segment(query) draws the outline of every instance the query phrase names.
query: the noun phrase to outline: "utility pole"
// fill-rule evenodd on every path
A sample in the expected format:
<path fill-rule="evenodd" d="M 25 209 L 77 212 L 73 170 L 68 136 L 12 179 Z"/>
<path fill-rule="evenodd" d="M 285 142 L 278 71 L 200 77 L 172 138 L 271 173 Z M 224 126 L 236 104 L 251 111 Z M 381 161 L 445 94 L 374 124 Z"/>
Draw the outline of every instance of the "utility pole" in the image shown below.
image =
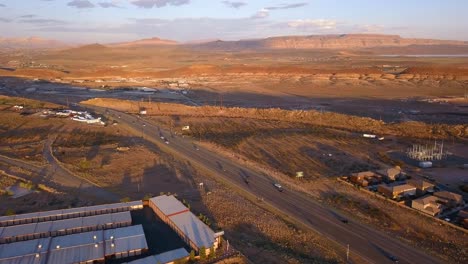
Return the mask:
<path fill-rule="evenodd" d="M 349 244 L 347 244 L 346 259 L 346 263 L 348 263 L 349 259 L 349 250 L 350 252 L 349 248 Z"/>

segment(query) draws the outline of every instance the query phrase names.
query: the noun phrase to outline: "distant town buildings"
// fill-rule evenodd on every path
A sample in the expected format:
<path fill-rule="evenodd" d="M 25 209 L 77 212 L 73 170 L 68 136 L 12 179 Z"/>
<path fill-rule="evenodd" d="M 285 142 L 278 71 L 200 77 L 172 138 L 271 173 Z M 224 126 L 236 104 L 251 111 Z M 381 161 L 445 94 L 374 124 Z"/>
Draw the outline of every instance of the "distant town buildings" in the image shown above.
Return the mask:
<path fill-rule="evenodd" d="M 408 184 L 413 186 L 417 188 L 417 195 L 423 195 L 427 193 L 433 193 L 435 185 L 423 180 L 415 179 L 411 179 L 407 181 Z"/>
<path fill-rule="evenodd" d="M 432 216 L 436 216 L 442 211 L 443 205 L 440 203 L 438 198 L 434 196 L 429 195 L 418 199 L 413 200 L 411 204 L 411 207 L 422 212 Z"/>
<path fill-rule="evenodd" d="M 378 186 L 378 192 L 382 193 L 385 196 L 393 199 L 405 197 L 412 196 L 416 195 L 416 187 L 413 186 L 408 184 L 396 185 L 387 185 L 383 184 Z"/>
<path fill-rule="evenodd" d="M 385 169 L 380 170 L 376 171 L 376 173 L 382 175 L 386 181 L 395 181 L 399 179 L 404 176 L 402 172 L 400 167 L 396 166 L 396 167 Z"/>

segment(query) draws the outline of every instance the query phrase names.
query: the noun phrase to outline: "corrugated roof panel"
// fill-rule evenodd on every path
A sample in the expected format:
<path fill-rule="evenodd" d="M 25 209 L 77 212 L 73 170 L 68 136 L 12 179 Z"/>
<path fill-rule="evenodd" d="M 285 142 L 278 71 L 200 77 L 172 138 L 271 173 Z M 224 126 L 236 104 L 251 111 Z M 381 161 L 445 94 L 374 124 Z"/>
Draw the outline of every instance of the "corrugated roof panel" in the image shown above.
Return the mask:
<path fill-rule="evenodd" d="M 12 216 L 4 216 L 0 217 L 0 221 L 1 225 L 5 225 L 8 221 L 9 222 L 16 220 L 21 220 L 34 219 L 46 217 L 54 217 L 74 214 L 78 214 L 88 212 L 96 212 L 99 214 L 100 212 L 107 211 L 115 209 L 121 209 L 124 211 L 132 210 L 132 208 L 138 208 L 143 207 L 143 201 L 134 201 L 126 203 L 119 203 L 99 205 L 94 206 L 73 208 L 41 212 L 37 212 Z M 77 215 L 73 217 L 78 217 Z"/>
<path fill-rule="evenodd" d="M 162 263 L 160 264 L 172 262 L 175 260 L 178 260 L 189 256 L 189 254 L 185 248 L 181 248 L 177 249 L 159 254 L 154 256 L 154 258 L 155 262 L 152 263 Z"/>
<path fill-rule="evenodd" d="M 127 264 L 153 264 L 157 263 L 155 258 L 154 256 L 150 256 L 145 258 L 135 260 L 133 261 L 125 263 Z M 161 264 L 165 264 L 163 263 L 158 263 Z"/>
<path fill-rule="evenodd" d="M 77 263 L 87 261 L 100 260 L 104 260 L 104 247 L 102 243 L 97 243 L 71 246 L 69 247 L 62 247 L 58 249 L 52 249 L 49 253 L 48 259 L 48 263 L 66 264 Z"/>
<path fill-rule="evenodd" d="M 83 223 L 83 218 L 70 218 L 72 219 L 59 220 L 55 221 L 51 221 L 52 223 L 51 231 L 59 231 L 74 228 L 78 227 L 82 227 Z"/>
<path fill-rule="evenodd" d="M 1 239 L 2 238 L 6 238 L 24 235 L 27 234 L 34 234 L 36 226 L 36 224 L 26 224 L 22 225 L 18 225 L 5 227 L 2 233 Z"/>
<path fill-rule="evenodd" d="M 43 238 L 39 239 L 17 242 L 8 244 L 4 244 L 0 245 L 0 259 L 13 258 L 11 257 L 23 256 L 38 253 L 43 253 L 47 252 L 51 239 L 52 238 Z"/>
<path fill-rule="evenodd" d="M 23 256 L 15 257 L 7 259 L 0 259 L 0 264 L 46 264 L 46 254 L 39 254 L 39 256 L 37 258 L 35 254 L 33 255 Z"/>
<path fill-rule="evenodd" d="M 105 230 L 104 234 L 106 250 L 105 251 L 106 255 L 112 255 L 116 253 L 126 252 L 134 250 L 148 249 L 148 247 L 142 225 L 136 225 L 122 228 Z"/>
<path fill-rule="evenodd" d="M 180 230 L 195 244 L 199 247 L 199 248 L 203 246 L 207 248 L 211 247 L 214 243 L 214 232 L 206 225 L 193 214 L 191 213 L 186 213 L 182 214 L 178 214 L 169 218 L 178 228 Z"/>
<path fill-rule="evenodd" d="M 91 231 L 93 232 L 88 232 L 63 236 L 54 237 L 51 242 L 51 248 L 56 248 L 58 244 L 61 248 L 76 246 L 80 245 L 93 244 L 97 242 L 103 241 L 103 231 Z"/>
<path fill-rule="evenodd" d="M 185 248 L 181 248 L 174 250 L 155 255 L 140 259 L 129 262 L 126 264 L 153 264 L 157 263 L 164 264 L 172 262 L 175 260 L 177 260 L 188 257 L 190 255 L 189 254 Z"/>
<path fill-rule="evenodd" d="M 173 196 L 169 196 L 163 195 L 162 196 L 154 197 L 150 199 L 150 203 L 153 203 L 163 214 L 167 216 L 175 214 L 186 211 L 189 209 L 185 206 L 178 200 Z"/>
<path fill-rule="evenodd" d="M 53 231 L 53 222 L 47 221 L 49 222 L 44 222 L 36 223 L 36 225 L 34 233 L 38 234 L 39 233 L 47 233 Z"/>
<path fill-rule="evenodd" d="M 125 212 L 115 213 L 111 215 L 112 217 L 111 221 L 114 223 L 127 223 L 127 222 L 131 224 L 132 222 L 132 220 L 131 213 L 128 211 Z"/>

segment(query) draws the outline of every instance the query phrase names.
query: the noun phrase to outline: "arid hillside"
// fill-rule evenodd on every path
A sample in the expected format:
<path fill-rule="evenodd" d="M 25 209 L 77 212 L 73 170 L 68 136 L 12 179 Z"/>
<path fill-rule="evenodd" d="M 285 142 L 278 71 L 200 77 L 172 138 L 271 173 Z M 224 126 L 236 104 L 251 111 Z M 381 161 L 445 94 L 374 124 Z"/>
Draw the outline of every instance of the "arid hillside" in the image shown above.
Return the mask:
<path fill-rule="evenodd" d="M 195 107 L 175 104 L 161 103 L 150 103 L 136 102 L 114 99 L 99 98 L 81 102 L 85 104 L 111 108 L 121 111 L 138 113 L 138 106 L 146 108 L 149 115 L 164 116 L 171 116 L 176 115 L 198 117 L 218 117 L 241 118 L 249 118 L 261 120 L 291 121 L 304 124 L 310 124 L 333 128 L 343 129 L 354 132 L 370 132 L 382 135 L 388 135 L 408 137 L 434 139 L 434 138 L 445 139 L 449 139 L 454 137 L 461 138 L 466 138 L 468 135 L 468 124 L 462 125 L 443 125 L 436 124 L 432 125 L 419 122 L 408 122 L 404 123 L 390 124 L 374 119 L 341 114 L 333 113 L 329 112 L 323 113 L 314 110 L 306 111 L 301 110 L 293 111 L 278 109 L 230 108 L 224 108 L 209 106 Z"/>
<path fill-rule="evenodd" d="M 250 40 L 230 41 L 218 41 L 201 44 L 198 46 L 205 48 L 246 50 L 251 49 L 355 49 L 364 48 L 387 47 L 403 47 L 413 45 L 425 46 L 428 45 L 458 45 L 463 46 L 468 45 L 468 43 L 463 41 L 440 40 L 426 39 L 411 39 L 403 38 L 397 35 L 362 34 L 342 34 L 340 35 L 321 35 L 299 36 L 271 37 L 272 38 Z"/>

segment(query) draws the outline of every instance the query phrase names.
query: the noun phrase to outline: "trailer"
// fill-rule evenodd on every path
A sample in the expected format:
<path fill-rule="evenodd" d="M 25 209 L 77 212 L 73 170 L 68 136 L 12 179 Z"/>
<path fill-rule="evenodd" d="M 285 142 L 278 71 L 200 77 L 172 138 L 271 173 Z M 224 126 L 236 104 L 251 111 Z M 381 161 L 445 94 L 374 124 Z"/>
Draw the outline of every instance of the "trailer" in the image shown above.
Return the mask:
<path fill-rule="evenodd" d="M 363 134 L 363 137 L 368 138 L 370 138 L 375 139 L 377 136 L 373 134 Z"/>

